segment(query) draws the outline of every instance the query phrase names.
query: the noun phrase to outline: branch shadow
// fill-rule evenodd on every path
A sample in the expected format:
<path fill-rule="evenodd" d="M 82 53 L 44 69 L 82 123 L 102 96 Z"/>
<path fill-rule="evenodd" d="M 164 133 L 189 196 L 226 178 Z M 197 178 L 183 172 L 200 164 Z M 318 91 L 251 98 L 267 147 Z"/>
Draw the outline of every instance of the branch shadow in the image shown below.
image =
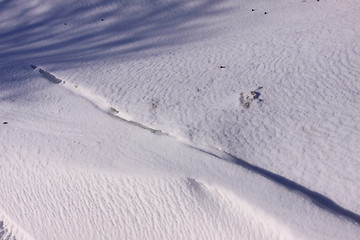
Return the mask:
<path fill-rule="evenodd" d="M 22 2 L 5 0 L 0 3 L 0 16 L 5 16 L 11 8 L 18 8 L 22 10 L 10 16 L 6 20 L 11 23 L 11 27 L 0 29 L 0 51 L 2 60 L 15 62 L 29 60 L 38 64 L 45 63 L 80 63 L 112 57 L 117 57 L 125 61 L 125 57 L 130 58 L 149 56 L 155 53 L 156 49 L 184 44 L 188 42 L 200 40 L 218 32 L 214 23 L 218 16 L 225 14 L 232 9 L 220 6 L 218 0 L 197 0 L 195 5 L 193 0 L 166 1 L 154 0 L 137 1 L 95 0 L 84 3 L 74 1 L 71 5 L 64 3 L 60 5 L 50 6 L 31 5 L 19 6 Z M 35 13 L 46 7 L 39 15 Z"/>

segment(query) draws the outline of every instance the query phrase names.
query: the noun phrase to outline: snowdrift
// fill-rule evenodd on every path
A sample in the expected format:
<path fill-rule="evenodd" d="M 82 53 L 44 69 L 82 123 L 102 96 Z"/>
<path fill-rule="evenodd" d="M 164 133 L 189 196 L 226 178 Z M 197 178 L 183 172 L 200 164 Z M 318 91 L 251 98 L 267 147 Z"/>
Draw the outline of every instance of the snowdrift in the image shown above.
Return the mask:
<path fill-rule="evenodd" d="M 360 135 L 359 125 L 360 29 L 359 1 L 316 0 L 226 1 L 208 0 L 118 1 L 114 0 L 50 1 L 1 0 L 0 5 L 0 183 L 0 239 L 300 239 L 357 239 L 360 233 L 359 177 Z"/>

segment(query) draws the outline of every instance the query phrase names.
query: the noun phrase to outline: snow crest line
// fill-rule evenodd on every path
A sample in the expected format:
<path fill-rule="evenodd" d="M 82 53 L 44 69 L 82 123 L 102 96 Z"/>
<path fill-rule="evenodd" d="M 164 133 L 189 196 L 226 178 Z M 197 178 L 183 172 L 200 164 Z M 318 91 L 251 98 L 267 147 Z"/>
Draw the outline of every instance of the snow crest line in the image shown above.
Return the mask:
<path fill-rule="evenodd" d="M 309 189 L 293 181 L 282 176 L 255 165 L 249 163 L 244 160 L 234 156 L 224 151 L 211 148 L 211 149 L 206 150 L 196 147 L 188 145 L 192 148 L 205 153 L 213 156 L 220 159 L 233 163 L 246 169 L 252 172 L 262 176 L 282 186 L 291 191 L 295 191 L 299 193 L 309 199 L 315 204 L 321 208 L 339 216 L 345 217 L 347 219 L 353 222 L 357 225 L 360 225 L 360 215 L 342 207 L 329 198 L 319 193 Z"/>
<path fill-rule="evenodd" d="M 131 118 L 125 114 L 120 112 L 115 108 L 109 105 L 105 100 L 100 97 L 95 95 L 86 89 L 80 87 L 76 85 L 70 84 L 65 81 L 58 78 L 54 75 L 46 71 L 41 68 L 39 68 L 35 65 L 31 64 L 30 67 L 35 70 L 37 69 L 42 76 L 44 78 L 52 83 L 57 84 L 62 83 L 63 86 L 74 94 L 80 96 L 84 98 L 94 105 L 98 109 L 103 111 L 110 115 L 130 124 L 151 132 L 155 134 L 170 136 L 169 134 L 165 133 L 161 130 L 155 129 L 147 126 L 135 121 L 131 120 Z"/>
<path fill-rule="evenodd" d="M 75 94 L 84 98 L 94 105 L 94 106 L 110 115 L 130 124 L 151 132 L 158 135 L 162 135 L 174 138 L 181 143 L 191 148 L 206 154 L 228 162 L 230 162 L 244 168 L 254 173 L 262 176 L 291 191 L 295 191 L 299 193 L 310 200 L 319 207 L 336 215 L 341 216 L 351 221 L 357 225 L 360 225 L 360 215 L 342 207 L 329 198 L 319 193 L 309 189 L 287 178 L 255 165 L 251 164 L 244 160 L 234 156 L 220 149 L 212 147 L 202 147 L 196 146 L 189 142 L 181 140 L 181 138 L 154 128 L 149 127 L 141 123 L 131 120 L 130 117 L 120 113 L 116 108 L 112 107 L 103 99 L 90 93 L 87 89 L 82 89 L 75 85 L 70 86 L 65 84 L 65 81 L 59 79 L 52 74 L 40 68 L 39 69 L 39 73 L 47 80 L 55 84 L 63 83 L 66 88 Z M 34 65 L 30 65 L 35 71 L 38 67 Z"/>

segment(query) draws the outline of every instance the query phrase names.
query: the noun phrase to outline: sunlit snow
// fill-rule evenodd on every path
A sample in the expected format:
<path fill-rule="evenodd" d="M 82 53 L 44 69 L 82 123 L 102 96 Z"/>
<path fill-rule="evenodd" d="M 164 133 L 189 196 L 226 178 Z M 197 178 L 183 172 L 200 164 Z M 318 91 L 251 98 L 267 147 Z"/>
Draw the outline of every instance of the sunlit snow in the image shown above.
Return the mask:
<path fill-rule="evenodd" d="M 146 0 L 0 0 L 0 239 L 265 239 L 359 239 L 360 230 L 360 0 Z"/>

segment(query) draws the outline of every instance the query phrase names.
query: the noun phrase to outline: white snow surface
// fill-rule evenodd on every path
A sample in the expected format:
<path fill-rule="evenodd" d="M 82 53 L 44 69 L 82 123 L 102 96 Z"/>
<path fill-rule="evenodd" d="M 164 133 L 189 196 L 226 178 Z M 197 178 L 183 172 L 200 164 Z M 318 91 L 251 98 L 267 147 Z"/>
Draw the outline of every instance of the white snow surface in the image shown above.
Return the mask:
<path fill-rule="evenodd" d="M 110 0 L 0 0 L 0 239 L 359 239 L 360 229 L 360 0 L 134 0 L 130 1 Z"/>

